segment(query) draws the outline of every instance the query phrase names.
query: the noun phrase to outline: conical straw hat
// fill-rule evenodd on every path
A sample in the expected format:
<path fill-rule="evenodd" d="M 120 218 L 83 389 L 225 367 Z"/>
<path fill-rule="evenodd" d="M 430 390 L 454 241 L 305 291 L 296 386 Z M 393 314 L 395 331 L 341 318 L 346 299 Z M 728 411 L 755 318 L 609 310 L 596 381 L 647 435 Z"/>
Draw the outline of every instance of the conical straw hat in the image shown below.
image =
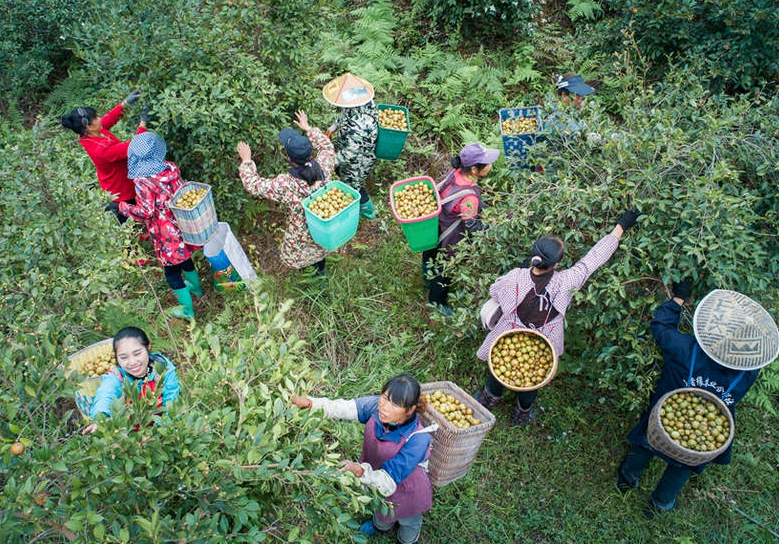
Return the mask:
<path fill-rule="evenodd" d="M 322 91 L 324 99 L 334 105 L 340 107 L 355 107 L 364 105 L 374 98 L 374 90 L 372 85 L 367 81 L 348 72 L 332 80 L 324 86 Z"/>
<path fill-rule="evenodd" d="M 693 327 L 695 336 L 700 346 L 708 356 L 723 366 L 738 370 L 754 370 L 767 365 L 779 356 L 779 329 L 770 314 L 759 304 L 750 298 L 738 292 L 726 290 L 713 290 L 699 303 L 693 317 Z"/>

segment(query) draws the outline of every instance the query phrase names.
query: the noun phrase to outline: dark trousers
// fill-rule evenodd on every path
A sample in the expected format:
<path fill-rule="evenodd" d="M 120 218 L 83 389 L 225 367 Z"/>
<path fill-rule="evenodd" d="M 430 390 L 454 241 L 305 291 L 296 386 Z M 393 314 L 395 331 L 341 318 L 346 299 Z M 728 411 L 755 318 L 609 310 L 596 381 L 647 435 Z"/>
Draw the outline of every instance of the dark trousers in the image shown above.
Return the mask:
<path fill-rule="evenodd" d="M 323 259 L 310 266 L 314 269 L 314 275 L 319 276 L 320 276 L 324 275 L 325 271 L 325 259 Z"/>
<path fill-rule="evenodd" d="M 171 289 L 175 290 L 183 288 L 186 286 L 182 275 L 182 271 L 190 272 L 195 270 L 194 264 L 191 258 L 190 258 L 185 261 L 176 265 L 164 266 L 164 271 L 165 277 Z"/>
<path fill-rule="evenodd" d="M 672 509 L 676 502 L 676 496 L 690 477 L 692 470 L 685 467 L 679 467 L 669 464 L 651 495 L 652 502 L 659 509 L 667 511 Z M 629 485 L 637 486 L 640 475 L 651 460 L 654 454 L 651 450 L 637 445 L 632 445 L 631 449 L 619 469 Z"/>
<path fill-rule="evenodd" d="M 531 407 L 537 396 L 537 390 L 532 390 L 534 391 L 517 392 L 517 401 L 523 410 L 527 410 Z M 505 387 L 491 374 L 487 377 L 486 388 L 490 394 L 497 397 L 501 397 L 505 392 Z"/>
<path fill-rule="evenodd" d="M 447 304 L 450 280 L 442 275 L 437 275 L 431 280 L 429 280 L 429 291 L 428 302 L 442 306 Z M 427 281 L 427 273 L 433 266 L 434 261 L 438 252 L 438 248 L 434 248 L 429 250 L 424 251 L 422 255 L 423 265 L 423 276 Z"/>
<path fill-rule="evenodd" d="M 370 198 L 368 193 L 367 192 L 364 187 L 360 187 L 359 191 L 360 195 L 360 204 L 363 204 L 367 202 Z"/>

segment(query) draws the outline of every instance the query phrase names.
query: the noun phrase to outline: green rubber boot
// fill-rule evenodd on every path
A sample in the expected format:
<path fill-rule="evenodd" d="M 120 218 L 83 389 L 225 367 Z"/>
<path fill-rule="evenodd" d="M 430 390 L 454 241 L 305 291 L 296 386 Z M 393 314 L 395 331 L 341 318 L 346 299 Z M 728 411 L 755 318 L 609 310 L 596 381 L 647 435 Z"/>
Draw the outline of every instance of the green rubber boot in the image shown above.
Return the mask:
<path fill-rule="evenodd" d="M 203 292 L 199 277 L 197 270 L 191 271 L 183 271 L 184 278 L 185 280 L 185 284 L 193 295 L 200 297 L 203 295 Z"/>
<path fill-rule="evenodd" d="M 376 216 L 370 198 L 365 203 L 361 203 L 359 207 L 359 215 L 369 220 L 373 220 Z"/>
<path fill-rule="evenodd" d="M 173 290 L 180 305 L 169 310 L 172 316 L 183 319 L 190 319 L 194 318 L 193 302 L 189 288 L 186 287 Z"/>

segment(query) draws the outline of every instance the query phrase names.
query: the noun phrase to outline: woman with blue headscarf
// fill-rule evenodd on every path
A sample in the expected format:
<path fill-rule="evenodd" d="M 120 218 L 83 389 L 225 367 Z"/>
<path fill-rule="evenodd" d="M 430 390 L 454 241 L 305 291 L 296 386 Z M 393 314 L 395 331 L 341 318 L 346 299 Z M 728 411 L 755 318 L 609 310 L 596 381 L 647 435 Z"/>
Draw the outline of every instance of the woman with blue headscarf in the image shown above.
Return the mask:
<path fill-rule="evenodd" d="M 128 146 L 128 176 L 134 180 L 136 205 L 125 202 L 119 203 L 118 210 L 120 214 L 145 224 L 153 244 L 157 258 L 164 269 L 166 280 L 178 299 L 179 305 L 170 311 L 174 317 L 189 319 L 194 317 L 192 294 L 199 296 L 203 294 L 198 274 L 190 255 L 197 247 L 185 243 L 172 211 L 166 206 L 178 189 L 185 183 L 177 166 L 165 158 L 167 148 L 164 140 L 154 132 L 145 132 L 134 137 Z"/>

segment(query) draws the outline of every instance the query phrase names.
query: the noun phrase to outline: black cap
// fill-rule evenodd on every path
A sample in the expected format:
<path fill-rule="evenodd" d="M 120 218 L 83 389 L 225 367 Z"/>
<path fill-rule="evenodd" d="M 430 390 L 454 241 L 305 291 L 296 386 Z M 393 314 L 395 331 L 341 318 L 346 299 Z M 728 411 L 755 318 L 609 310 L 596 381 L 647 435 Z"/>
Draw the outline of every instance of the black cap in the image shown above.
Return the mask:
<path fill-rule="evenodd" d="M 284 147 L 290 159 L 296 163 L 302 164 L 311 159 L 312 146 L 308 138 L 300 134 L 292 128 L 285 128 L 279 132 L 279 140 Z"/>

